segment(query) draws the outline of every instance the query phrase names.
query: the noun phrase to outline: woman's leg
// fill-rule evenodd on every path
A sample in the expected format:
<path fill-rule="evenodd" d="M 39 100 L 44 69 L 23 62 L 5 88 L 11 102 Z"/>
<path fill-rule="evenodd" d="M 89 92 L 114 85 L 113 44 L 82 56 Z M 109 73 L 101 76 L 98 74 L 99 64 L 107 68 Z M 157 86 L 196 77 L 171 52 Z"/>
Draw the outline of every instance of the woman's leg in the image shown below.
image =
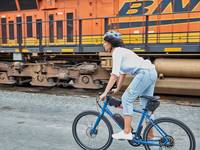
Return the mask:
<path fill-rule="evenodd" d="M 154 91 L 156 83 L 157 77 L 157 72 L 155 71 L 151 71 L 153 72 L 150 72 L 151 79 L 153 83 L 142 93 L 142 95 L 149 96 L 153 96 L 154 95 Z M 146 103 L 147 101 L 145 99 L 141 98 L 140 101 L 143 109 L 144 108 L 146 107 Z M 148 137 L 150 139 L 154 138 L 154 133 L 153 129 L 151 130 L 150 131 Z M 152 118 L 154 118 L 154 114 L 152 114 Z M 148 122 L 146 122 L 146 125 L 148 125 Z"/>
<path fill-rule="evenodd" d="M 133 111 L 133 103 L 143 92 L 148 86 L 152 83 L 150 79 L 149 74 L 147 71 L 142 71 L 141 73 L 137 74 L 133 80 L 130 84 L 129 86 L 122 96 L 123 114 L 124 114 L 125 126 L 123 133 L 121 132 L 113 135 L 113 138 L 118 139 L 122 139 L 126 138 L 126 135 L 123 134 L 131 135 L 131 126 Z"/>
<path fill-rule="evenodd" d="M 130 116 L 126 115 L 125 117 L 124 115 L 124 122 L 125 124 L 124 131 L 127 135 L 128 134 L 130 133 L 132 129 L 131 128 L 132 116 Z"/>
<path fill-rule="evenodd" d="M 142 93 L 142 95 L 149 96 L 153 96 L 154 93 L 155 83 L 151 85 Z M 144 108 L 146 107 L 146 103 L 147 101 L 145 99 L 141 98 L 140 101 L 143 109 Z M 151 139 L 154 137 L 154 133 L 153 130 L 150 130 L 149 135 L 148 133 L 148 138 Z M 146 120 L 146 125 L 148 125 L 148 123 Z"/>

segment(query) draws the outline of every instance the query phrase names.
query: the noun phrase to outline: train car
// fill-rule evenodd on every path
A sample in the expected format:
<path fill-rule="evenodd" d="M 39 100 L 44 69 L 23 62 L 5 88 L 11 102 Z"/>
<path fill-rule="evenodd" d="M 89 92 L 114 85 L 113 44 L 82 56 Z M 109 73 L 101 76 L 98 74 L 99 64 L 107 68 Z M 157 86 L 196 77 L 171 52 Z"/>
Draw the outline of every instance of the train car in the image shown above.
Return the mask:
<path fill-rule="evenodd" d="M 159 75 L 159 79 L 155 90 L 160 93 L 200 95 L 200 31 L 200 0 L 97 0 L 5 0 L 0 0 L 0 15 L 1 19 L 0 24 L 0 83 L 5 84 L 30 84 L 36 86 L 55 86 L 59 85 L 66 86 L 70 84 L 77 88 L 92 89 L 97 89 L 102 88 L 109 78 L 109 73 L 112 63 L 110 54 L 104 52 L 102 45 L 103 41 L 103 34 L 109 30 L 115 30 L 121 33 L 126 47 L 132 50 L 142 56 L 150 59 L 155 62 Z"/>

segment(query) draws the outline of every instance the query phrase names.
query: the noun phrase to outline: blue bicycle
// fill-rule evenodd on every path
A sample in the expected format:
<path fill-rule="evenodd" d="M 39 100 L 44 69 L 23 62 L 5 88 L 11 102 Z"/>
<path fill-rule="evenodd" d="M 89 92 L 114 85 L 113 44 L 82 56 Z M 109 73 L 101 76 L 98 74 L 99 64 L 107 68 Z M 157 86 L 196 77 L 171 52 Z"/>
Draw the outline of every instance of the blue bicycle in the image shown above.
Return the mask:
<path fill-rule="evenodd" d="M 176 119 L 165 117 L 156 119 L 156 120 L 151 119 L 152 114 L 160 104 L 159 97 L 157 96 L 149 97 L 151 96 L 140 96 L 146 99 L 147 103 L 146 108 L 142 110 L 137 110 L 135 109 L 132 111 L 141 114 L 141 118 L 135 131 L 133 131 L 133 139 L 128 141 L 128 143 L 135 147 L 138 146 L 143 145 L 146 150 L 160 150 L 164 149 L 169 150 L 195 150 L 196 144 L 194 136 L 191 130 L 182 122 Z M 113 132 L 113 128 L 110 122 L 105 115 L 106 114 L 112 118 L 121 129 L 125 128 L 124 127 L 124 122 L 123 117 L 119 114 L 114 114 L 110 111 L 109 106 L 120 107 L 121 105 L 121 101 L 109 95 L 104 102 L 99 102 L 97 99 L 96 102 L 99 109 L 100 107 L 100 112 L 96 111 L 86 111 L 79 114 L 75 119 L 73 123 L 72 130 L 73 136 L 78 145 L 85 150 L 106 150 L 111 144 L 113 140 L 112 137 Z M 143 130 L 144 122 L 148 122 L 148 125 Z M 149 138 L 152 131 L 153 131 L 154 138 Z"/>

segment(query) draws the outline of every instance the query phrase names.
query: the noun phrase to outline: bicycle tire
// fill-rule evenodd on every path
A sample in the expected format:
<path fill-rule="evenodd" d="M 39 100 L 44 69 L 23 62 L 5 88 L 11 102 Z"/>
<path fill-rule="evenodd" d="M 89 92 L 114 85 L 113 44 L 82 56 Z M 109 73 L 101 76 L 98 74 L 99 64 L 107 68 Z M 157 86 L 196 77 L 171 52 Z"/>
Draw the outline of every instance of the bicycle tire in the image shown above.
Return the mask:
<path fill-rule="evenodd" d="M 196 146 L 196 143 L 195 138 L 192 132 L 189 127 L 182 122 L 176 119 L 171 118 L 167 117 L 162 117 L 164 118 L 159 118 L 154 121 L 154 123 L 158 125 L 160 123 L 166 122 L 167 123 L 172 123 L 177 125 L 182 129 L 185 131 L 189 138 L 190 144 L 189 150 L 195 150 Z M 148 138 L 148 134 L 150 130 L 151 130 L 154 125 L 152 124 L 150 124 L 144 129 L 143 138 L 146 142 Z M 144 145 L 145 149 L 147 150 L 151 150 L 150 146 L 148 145 Z"/>
<path fill-rule="evenodd" d="M 81 118 L 87 115 L 91 115 L 98 116 L 99 114 L 99 112 L 95 111 L 86 111 L 84 112 L 83 112 L 78 115 L 77 116 L 74 120 L 73 122 L 72 129 L 73 136 L 76 142 L 79 146 L 85 150 L 106 150 L 111 144 L 113 140 L 112 138 L 113 130 L 113 129 L 109 120 L 104 116 L 103 115 L 101 119 L 104 121 L 104 122 L 107 127 L 109 132 L 109 136 L 107 141 L 104 145 L 99 148 L 96 149 L 92 148 L 89 147 L 83 144 L 79 138 L 77 134 L 77 130 L 76 130 L 78 122 Z"/>

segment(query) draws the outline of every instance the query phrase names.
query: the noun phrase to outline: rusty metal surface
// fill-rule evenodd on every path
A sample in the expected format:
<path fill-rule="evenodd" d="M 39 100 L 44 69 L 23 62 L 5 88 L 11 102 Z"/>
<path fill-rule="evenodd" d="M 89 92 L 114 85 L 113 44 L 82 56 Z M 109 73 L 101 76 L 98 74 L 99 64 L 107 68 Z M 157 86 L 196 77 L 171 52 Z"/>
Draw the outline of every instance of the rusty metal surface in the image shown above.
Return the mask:
<path fill-rule="evenodd" d="M 154 63 L 159 76 L 159 78 L 156 85 L 156 93 L 170 94 L 185 95 L 189 95 L 200 96 L 200 59 L 181 59 L 173 58 L 175 59 L 169 58 L 157 58 L 159 59 L 155 59 Z M 111 70 L 112 64 L 111 54 L 106 52 L 102 52 L 101 54 L 100 52 L 101 63 L 102 61 L 101 66 L 107 70 Z M 128 76 L 127 77 L 124 84 L 123 83 L 123 87 L 125 90 L 130 83 L 132 79 L 132 77 Z"/>
<path fill-rule="evenodd" d="M 155 92 L 157 94 L 165 94 L 182 95 L 187 95 L 200 96 L 200 79 L 188 78 L 165 78 L 163 79 L 158 79 L 156 83 Z M 125 81 L 122 87 L 123 88 L 122 91 L 123 91 L 127 88 L 131 81 L 132 81 L 133 77 L 129 76 L 127 76 Z"/>
<path fill-rule="evenodd" d="M 187 95 L 200 96 L 200 79 L 196 79 L 182 78 L 164 78 L 166 79 L 161 79 L 157 80 L 156 89 L 156 93 L 174 94 L 179 95 Z"/>
<path fill-rule="evenodd" d="M 13 84 L 22 85 L 27 83 L 33 86 L 42 86 L 46 87 L 61 86 L 65 87 L 72 86 L 76 88 L 87 89 L 100 89 L 104 87 L 108 80 L 110 75 L 109 73 L 111 69 L 112 64 L 111 53 L 102 52 L 100 55 L 101 65 L 93 62 L 85 62 L 77 64 L 72 65 L 67 63 L 69 61 L 55 61 L 51 60 L 51 61 L 33 63 L 11 62 L 0 62 L 0 84 Z M 183 95 L 195 95 L 200 96 L 200 60 L 196 59 L 168 59 L 156 59 L 155 63 L 159 76 L 156 86 L 156 93 L 174 94 Z M 132 79 L 133 78 L 128 75 L 123 85 L 124 90 L 128 86 Z"/>
<path fill-rule="evenodd" d="M 159 74 L 161 74 L 166 77 L 185 77 L 196 78 L 200 78 L 200 59 L 174 59 L 158 58 L 160 59 L 156 59 L 154 63 L 155 63 L 156 67 L 157 70 Z"/>
<path fill-rule="evenodd" d="M 70 81 L 72 81 L 72 85 L 77 88 L 94 89 L 99 89 L 103 87 L 103 83 L 105 83 L 109 78 L 109 74 L 105 69 L 101 68 L 95 63 L 83 63 L 75 65 L 69 65 L 64 62 L 60 61 L 58 65 L 54 62 L 34 63 L 24 63 L 20 62 L 8 63 L 0 63 L 0 83 L 5 84 L 19 84 L 28 83 L 34 86 L 43 86 L 50 87 L 62 84 L 66 86 Z"/>

